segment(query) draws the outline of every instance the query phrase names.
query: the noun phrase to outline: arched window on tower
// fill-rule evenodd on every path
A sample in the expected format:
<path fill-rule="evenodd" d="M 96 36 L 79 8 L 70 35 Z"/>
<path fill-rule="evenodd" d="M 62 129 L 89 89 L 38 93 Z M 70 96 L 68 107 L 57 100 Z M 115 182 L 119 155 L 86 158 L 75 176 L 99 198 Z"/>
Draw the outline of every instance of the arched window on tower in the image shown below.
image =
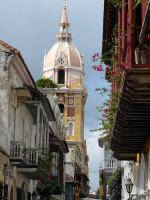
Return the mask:
<path fill-rule="evenodd" d="M 58 105 L 59 107 L 60 113 L 64 113 L 64 103 L 63 105 L 62 103 Z"/>
<path fill-rule="evenodd" d="M 65 71 L 62 69 L 61 68 L 58 72 L 58 84 L 65 84 Z"/>

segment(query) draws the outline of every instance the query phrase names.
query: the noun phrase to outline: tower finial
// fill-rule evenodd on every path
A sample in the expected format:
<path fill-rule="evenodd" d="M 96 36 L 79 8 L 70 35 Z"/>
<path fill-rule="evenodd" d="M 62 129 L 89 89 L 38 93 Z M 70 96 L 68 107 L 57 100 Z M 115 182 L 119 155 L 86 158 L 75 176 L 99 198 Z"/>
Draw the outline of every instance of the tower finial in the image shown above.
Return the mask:
<path fill-rule="evenodd" d="M 60 31 L 58 35 L 57 36 L 58 40 L 65 41 L 71 41 L 72 39 L 71 33 L 69 33 L 69 28 L 70 24 L 68 18 L 67 11 L 66 2 L 68 1 L 64 0 L 64 5 L 62 14 L 60 22 Z"/>
<path fill-rule="evenodd" d="M 67 7 L 67 0 L 64 0 L 64 7 Z"/>

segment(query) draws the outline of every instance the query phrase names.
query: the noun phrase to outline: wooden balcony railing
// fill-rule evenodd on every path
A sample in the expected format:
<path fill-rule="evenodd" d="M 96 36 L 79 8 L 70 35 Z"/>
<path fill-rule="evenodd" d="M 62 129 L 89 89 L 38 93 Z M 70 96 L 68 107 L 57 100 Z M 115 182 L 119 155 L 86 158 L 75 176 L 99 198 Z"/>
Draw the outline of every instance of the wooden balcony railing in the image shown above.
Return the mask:
<path fill-rule="evenodd" d="M 116 166 L 116 160 L 112 159 L 105 159 L 105 168 L 112 169 L 114 169 Z"/>

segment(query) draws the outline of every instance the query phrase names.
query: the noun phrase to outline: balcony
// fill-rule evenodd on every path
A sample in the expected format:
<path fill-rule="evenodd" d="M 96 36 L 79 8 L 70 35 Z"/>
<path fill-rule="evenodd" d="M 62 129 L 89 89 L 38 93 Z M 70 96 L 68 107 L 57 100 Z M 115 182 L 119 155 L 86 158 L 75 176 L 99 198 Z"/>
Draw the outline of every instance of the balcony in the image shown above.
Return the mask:
<path fill-rule="evenodd" d="M 126 69 L 124 74 L 122 84 L 120 98 L 118 106 L 114 123 L 112 140 L 111 141 L 111 148 L 114 152 L 114 157 L 120 160 L 136 160 L 136 156 L 142 149 L 146 141 L 149 136 L 150 126 L 149 120 L 150 116 L 150 68 L 146 68 L 142 67 L 144 68 Z"/>
<path fill-rule="evenodd" d="M 37 164 L 36 157 L 36 153 L 37 153 L 35 149 L 31 148 L 26 148 L 25 144 L 21 142 L 18 142 L 14 141 L 16 142 L 11 142 L 10 149 L 10 155 L 11 159 L 10 160 L 12 165 L 21 166 L 19 167 L 24 166 L 38 165 Z"/>
<path fill-rule="evenodd" d="M 111 169 L 115 169 L 116 167 L 116 160 L 112 159 L 105 159 L 105 164 L 104 168 Z"/>
<path fill-rule="evenodd" d="M 39 179 L 43 177 L 43 173 L 45 176 L 45 172 L 39 170 L 38 165 L 38 160 L 37 153 L 38 153 L 35 149 L 31 148 L 26 148 L 25 144 L 21 142 L 17 141 L 13 142 L 11 142 L 10 149 L 10 161 L 12 165 L 17 167 L 17 171 L 21 173 L 22 173 L 29 178 L 34 179 Z"/>

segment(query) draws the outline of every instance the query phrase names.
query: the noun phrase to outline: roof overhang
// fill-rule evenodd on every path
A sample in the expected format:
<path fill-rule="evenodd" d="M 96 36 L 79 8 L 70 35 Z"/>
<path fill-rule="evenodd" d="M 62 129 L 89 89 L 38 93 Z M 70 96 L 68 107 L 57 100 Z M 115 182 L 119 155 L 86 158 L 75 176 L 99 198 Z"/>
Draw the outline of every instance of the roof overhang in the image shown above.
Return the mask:
<path fill-rule="evenodd" d="M 51 151 L 52 152 L 58 152 L 58 149 L 55 147 L 59 147 L 62 151 L 64 153 L 68 153 L 69 151 L 68 146 L 65 140 L 62 140 L 60 139 L 56 136 L 52 134 L 50 134 L 50 139 L 49 143 Z"/>
<path fill-rule="evenodd" d="M 134 68 L 132 69 L 126 69 L 123 75 L 122 85 L 121 90 L 120 98 L 117 110 L 113 129 L 112 133 L 111 148 L 114 152 L 115 159 L 124 160 L 136 160 L 136 154 L 140 152 L 143 148 L 145 142 L 150 136 L 150 68 Z"/>
<path fill-rule="evenodd" d="M 32 94 L 32 98 L 34 102 L 36 100 L 40 101 L 41 104 L 47 117 L 49 121 L 54 121 L 56 120 L 55 117 L 52 107 L 46 95 L 45 95 L 36 88 L 34 88 L 27 86 L 29 87 L 27 87 L 31 94 Z M 35 103 L 33 102 L 32 102 L 33 104 Z"/>

